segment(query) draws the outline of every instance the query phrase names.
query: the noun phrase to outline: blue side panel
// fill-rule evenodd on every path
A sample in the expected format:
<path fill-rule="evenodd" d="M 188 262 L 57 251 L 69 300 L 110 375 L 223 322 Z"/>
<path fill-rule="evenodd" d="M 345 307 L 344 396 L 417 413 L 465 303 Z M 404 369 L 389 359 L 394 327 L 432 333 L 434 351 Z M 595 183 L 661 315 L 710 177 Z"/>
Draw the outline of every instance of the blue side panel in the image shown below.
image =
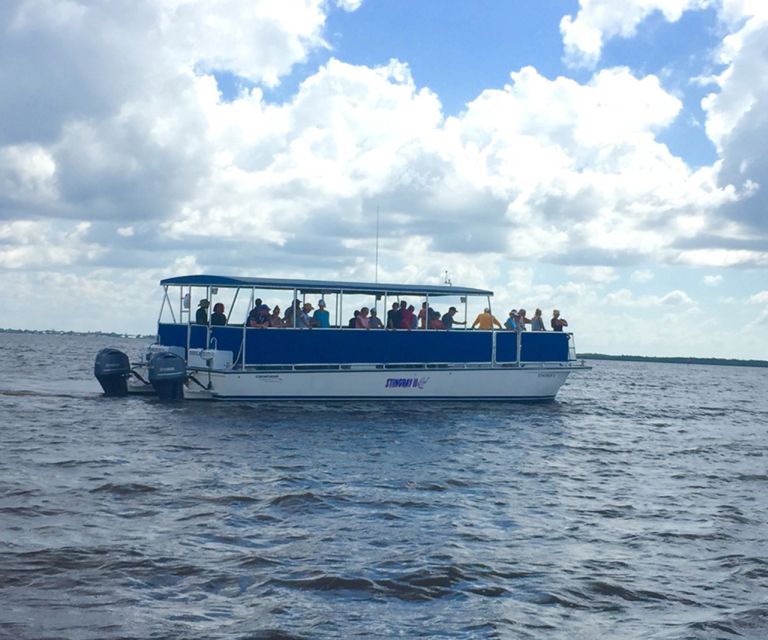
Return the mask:
<path fill-rule="evenodd" d="M 490 362 L 492 354 L 492 333 L 483 331 L 400 331 L 337 329 L 314 330 L 264 329 L 247 328 L 246 365 L 270 365 L 356 363 L 380 363 L 384 364 Z M 521 334 L 500 331 L 496 334 L 496 361 L 503 363 L 517 362 L 517 339 L 521 340 L 521 362 L 565 362 L 568 358 L 568 334 L 551 332 L 526 332 Z M 236 361 L 240 361 L 240 350 L 243 331 L 242 327 L 210 327 L 210 342 L 206 345 L 206 327 L 201 325 L 189 325 L 191 348 L 213 347 L 232 352 Z M 188 326 L 184 324 L 159 324 L 159 344 L 186 347 Z"/>
<path fill-rule="evenodd" d="M 187 324 L 161 324 L 158 325 L 158 332 L 159 344 L 167 346 L 178 346 L 186 348 L 187 338 Z"/>
<path fill-rule="evenodd" d="M 489 362 L 491 357 L 491 334 L 483 332 L 393 331 L 376 330 L 370 331 L 347 329 L 305 330 L 270 330 L 248 329 L 246 364 L 299 364 L 354 363 L 381 363 L 388 364 L 434 362 L 452 363 L 471 362 Z"/>
<path fill-rule="evenodd" d="M 526 362 L 560 362 L 568 360 L 568 334 L 557 332 L 526 332 L 521 334 L 522 341 L 521 348 L 521 361 Z"/>
<path fill-rule="evenodd" d="M 517 358 L 517 345 L 518 333 L 511 331 L 500 331 L 496 333 L 496 361 L 504 363 L 516 362 Z"/>

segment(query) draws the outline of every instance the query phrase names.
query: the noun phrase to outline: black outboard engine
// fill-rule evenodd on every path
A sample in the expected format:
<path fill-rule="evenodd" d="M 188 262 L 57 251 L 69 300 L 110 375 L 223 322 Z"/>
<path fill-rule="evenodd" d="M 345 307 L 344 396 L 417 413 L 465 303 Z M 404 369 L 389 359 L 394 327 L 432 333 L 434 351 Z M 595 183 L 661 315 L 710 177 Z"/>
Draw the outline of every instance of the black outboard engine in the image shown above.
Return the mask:
<path fill-rule="evenodd" d="M 127 395 L 127 379 L 130 375 L 131 369 L 129 359 L 125 353 L 113 348 L 104 348 L 97 353 L 94 366 L 94 374 L 100 383 L 106 396 L 118 397 Z"/>
<path fill-rule="evenodd" d="M 153 355 L 148 365 L 148 378 L 160 399 L 166 401 L 183 399 L 183 386 L 187 377 L 186 364 L 183 358 L 173 353 L 167 352 L 158 352 Z"/>

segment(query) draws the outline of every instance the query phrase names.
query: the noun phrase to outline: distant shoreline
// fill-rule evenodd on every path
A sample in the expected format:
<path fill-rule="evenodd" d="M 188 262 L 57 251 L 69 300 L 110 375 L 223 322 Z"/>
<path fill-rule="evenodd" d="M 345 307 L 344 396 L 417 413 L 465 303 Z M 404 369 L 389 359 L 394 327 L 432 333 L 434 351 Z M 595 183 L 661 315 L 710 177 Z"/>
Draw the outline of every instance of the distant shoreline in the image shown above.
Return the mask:
<path fill-rule="evenodd" d="M 54 329 L 42 330 L 22 329 L 0 328 L 0 333 L 19 334 L 56 335 L 79 336 L 95 336 L 104 337 L 123 338 L 140 339 L 155 338 L 154 334 L 133 334 L 112 332 L 94 331 L 87 332 L 79 331 L 53 330 Z"/>
<path fill-rule="evenodd" d="M 577 357 L 581 359 L 592 360 L 626 361 L 631 362 L 646 362 L 680 364 L 711 365 L 724 366 L 768 367 L 768 361 L 760 360 L 747 360 L 723 358 L 679 357 L 661 357 L 630 355 L 613 355 L 594 353 L 580 353 Z"/>
<path fill-rule="evenodd" d="M 684 357 L 662 357 L 631 355 L 614 355 L 595 353 L 581 353 L 576 356 L 581 359 L 592 360 L 625 361 L 632 362 L 648 362 L 678 364 L 689 364 L 727 366 L 768 367 L 768 361 L 752 359 L 748 360 L 720 358 Z M 98 331 L 86 332 L 79 331 L 47 330 L 0 328 L 0 333 L 50 335 L 91 336 L 136 339 L 147 339 L 154 338 L 154 335 L 145 335 Z"/>

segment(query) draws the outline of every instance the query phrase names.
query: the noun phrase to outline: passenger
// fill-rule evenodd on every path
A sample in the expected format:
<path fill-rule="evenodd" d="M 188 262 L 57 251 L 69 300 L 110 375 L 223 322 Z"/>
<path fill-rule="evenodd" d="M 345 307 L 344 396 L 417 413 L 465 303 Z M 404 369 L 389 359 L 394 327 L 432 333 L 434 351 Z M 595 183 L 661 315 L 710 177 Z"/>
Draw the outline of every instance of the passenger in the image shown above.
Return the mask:
<path fill-rule="evenodd" d="M 441 330 L 445 330 L 446 328 L 441 319 L 440 313 L 434 309 L 429 308 L 428 312 L 429 322 L 429 329 Z"/>
<path fill-rule="evenodd" d="M 541 309 L 537 308 L 531 321 L 531 331 L 546 331 L 545 325 L 542 317 L 542 313 Z"/>
<path fill-rule="evenodd" d="M 492 330 L 495 324 L 500 330 L 502 326 L 499 322 L 491 313 L 490 308 L 485 308 L 483 312 L 479 314 L 473 323 L 471 328 L 473 329 L 477 326 L 480 330 Z"/>
<path fill-rule="evenodd" d="M 505 329 L 512 331 L 517 331 L 518 325 L 518 319 L 517 310 L 513 309 L 509 312 L 509 316 L 504 324 Z"/>
<path fill-rule="evenodd" d="M 418 314 L 418 320 L 420 328 L 425 328 L 427 315 L 428 311 L 427 310 L 427 301 L 421 304 L 421 308 Z"/>
<path fill-rule="evenodd" d="M 518 310 L 518 317 L 517 321 L 518 325 L 518 331 L 526 331 L 525 324 L 531 324 L 531 320 L 526 317 L 526 311 L 523 307 Z"/>
<path fill-rule="evenodd" d="M 254 302 L 254 307 L 250 312 L 246 320 L 246 325 L 250 327 L 255 326 L 255 320 L 259 313 L 262 302 L 261 298 L 256 298 Z"/>
<path fill-rule="evenodd" d="M 314 313 L 312 317 L 312 322 L 313 326 L 321 328 L 330 328 L 329 313 L 326 309 L 326 303 L 322 298 L 318 302 L 318 309 Z"/>
<path fill-rule="evenodd" d="M 301 311 L 301 303 L 297 298 L 289 307 L 286 311 L 283 319 L 286 327 L 294 327 L 294 318 L 298 319 L 300 315 Z M 298 326 L 298 320 L 295 325 Z"/>
<path fill-rule="evenodd" d="M 391 309 L 387 313 L 387 320 L 386 329 L 395 329 L 399 328 L 400 321 L 399 312 L 399 304 L 396 302 L 394 302 Z"/>
<path fill-rule="evenodd" d="M 414 327 L 417 320 L 415 316 L 415 309 L 413 305 L 409 305 L 406 309 L 404 306 L 405 302 L 404 301 L 401 303 L 401 307 L 400 318 L 401 318 L 399 328 L 403 329 L 410 330 Z"/>
<path fill-rule="evenodd" d="M 213 308 L 213 312 L 211 316 L 211 325 L 219 326 L 223 326 L 227 324 L 227 318 L 224 312 L 225 308 L 223 304 L 220 302 L 215 304 Z"/>
<path fill-rule="evenodd" d="M 209 306 L 209 301 L 206 299 L 202 299 L 199 303 L 199 307 L 196 312 L 196 318 L 195 323 L 197 324 L 208 325 L 208 317 L 207 310 Z"/>
<path fill-rule="evenodd" d="M 353 314 L 353 317 L 349 319 L 347 326 L 347 328 L 356 328 L 357 326 L 357 318 L 358 318 L 360 314 L 360 310 L 355 310 Z"/>
<path fill-rule="evenodd" d="M 383 328 L 383 323 L 378 316 L 375 308 L 370 310 L 369 325 L 369 329 L 379 329 Z"/>
<path fill-rule="evenodd" d="M 306 302 L 303 306 L 298 313 L 296 324 L 296 328 L 307 329 L 311 329 L 312 327 L 311 319 L 309 314 L 313 309 L 312 303 Z"/>
<path fill-rule="evenodd" d="M 367 307 L 362 307 L 359 313 L 357 314 L 355 327 L 362 329 L 369 329 L 369 320 L 368 316 L 369 310 Z"/>
<path fill-rule="evenodd" d="M 442 316 L 441 320 L 444 326 L 447 330 L 451 330 L 454 324 L 459 324 L 466 325 L 466 321 L 459 321 L 455 320 L 455 314 L 457 313 L 457 309 L 455 307 L 451 306 L 448 311 Z"/>
<path fill-rule="evenodd" d="M 270 318 L 270 326 L 276 328 L 280 328 L 285 327 L 285 324 L 281 317 L 280 311 L 281 311 L 279 306 L 276 304 L 272 311 L 272 314 Z"/>
<path fill-rule="evenodd" d="M 564 327 L 568 327 L 568 322 L 564 319 L 560 317 L 560 311 L 556 309 L 553 312 L 553 316 L 551 320 L 551 326 L 554 331 L 562 332 Z"/>
<path fill-rule="evenodd" d="M 262 304 L 259 308 L 258 314 L 252 323 L 251 326 L 255 328 L 267 328 L 271 326 L 271 315 L 270 310 L 268 305 Z"/>

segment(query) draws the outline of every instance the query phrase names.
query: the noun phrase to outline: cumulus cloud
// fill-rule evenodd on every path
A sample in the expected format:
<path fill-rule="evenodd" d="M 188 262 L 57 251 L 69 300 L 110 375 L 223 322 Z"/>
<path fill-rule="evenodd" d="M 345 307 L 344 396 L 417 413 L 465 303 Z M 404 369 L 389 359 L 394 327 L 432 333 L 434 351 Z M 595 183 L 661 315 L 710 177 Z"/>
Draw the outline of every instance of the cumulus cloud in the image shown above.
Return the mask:
<path fill-rule="evenodd" d="M 405 62 L 394 60 L 374 68 L 330 58 L 299 81 L 296 90 L 276 103 L 268 90 L 314 51 L 324 51 L 323 27 L 330 7 L 353 11 L 361 4 L 355 0 L 227 1 L 179 0 L 121 0 L 108 4 L 45 0 L 12 0 L 0 7 L 0 81 L 16 89 L 0 105 L 0 275 L 25 270 L 67 270 L 61 283 L 114 302 L 110 281 L 136 295 L 170 273 L 202 271 L 247 273 L 266 264 L 273 275 L 373 280 L 377 208 L 380 212 L 380 279 L 440 283 L 447 268 L 454 282 L 500 289 L 499 304 L 532 308 L 613 302 L 632 309 L 644 304 L 673 309 L 696 304 L 683 291 L 639 299 L 626 289 L 601 297 L 620 266 L 648 265 L 654 261 L 725 266 L 765 263 L 767 252 L 761 244 L 724 246 L 723 240 L 747 242 L 752 228 L 727 209 L 763 193 L 757 147 L 745 146 L 763 130 L 743 92 L 762 100 L 759 88 L 734 79 L 747 53 L 759 53 L 758 40 L 744 36 L 729 51 L 734 73 L 717 78 L 720 91 L 707 102 L 708 123 L 724 157 L 722 164 L 693 170 L 658 140 L 681 113 L 682 102 L 653 75 L 639 76 L 627 68 L 602 69 L 582 82 L 563 77 L 548 78 L 529 65 L 512 73 L 508 85 L 483 91 L 456 117 L 444 117 L 439 96 L 419 83 Z M 537 284 L 531 265 L 557 262 L 574 282 L 552 286 Z M 214 73 L 223 70 L 247 80 L 240 94 L 223 100 Z M 631 280 L 645 283 L 654 277 L 650 270 L 636 268 Z M 735 165 L 739 157 L 750 160 L 746 169 Z M 581 4 L 585 12 L 605 3 Z M 615 25 L 604 33 L 624 33 Z"/>
<path fill-rule="evenodd" d="M 706 275 L 703 279 L 703 283 L 708 286 L 717 286 L 722 282 L 723 278 L 721 275 Z"/>
<path fill-rule="evenodd" d="M 579 0 L 579 9 L 576 16 L 566 15 L 561 21 L 560 26 L 567 61 L 576 66 L 592 66 L 598 61 L 604 44 L 609 39 L 615 37 L 629 38 L 635 34 L 639 24 L 654 12 L 660 12 L 667 21 L 676 22 L 686 10 L 705 8 L 714 4 L 716 0 L 624 0 L 620 3 L 613 0 Z"/>
<path fill-rule="evenodd" d="M 768 162 L 761 142 L 768 137 L 768 13 L 767 4 L 753 6 L 757 13 L 746 16 L 741 27 L 725 39 L 720 51 L 720 61 L 726 65 L 725 70 L 715 79 L 718 90 L 705 97 L 703 105 L 707 115 L 706 127 L 708 134 L 717 146 L 722 157 L 718 175 L 719 184 L 735 184 L 741 197 L 730 203 L 726 203 L 720 208 L 721 220 L 719 235 L 744 242 L 756 242 L 760 253 L 768 252 L 768 217 L 765 213 L 768 208 Z M 760 255 L 753 263 L 765 264 Z"/>

